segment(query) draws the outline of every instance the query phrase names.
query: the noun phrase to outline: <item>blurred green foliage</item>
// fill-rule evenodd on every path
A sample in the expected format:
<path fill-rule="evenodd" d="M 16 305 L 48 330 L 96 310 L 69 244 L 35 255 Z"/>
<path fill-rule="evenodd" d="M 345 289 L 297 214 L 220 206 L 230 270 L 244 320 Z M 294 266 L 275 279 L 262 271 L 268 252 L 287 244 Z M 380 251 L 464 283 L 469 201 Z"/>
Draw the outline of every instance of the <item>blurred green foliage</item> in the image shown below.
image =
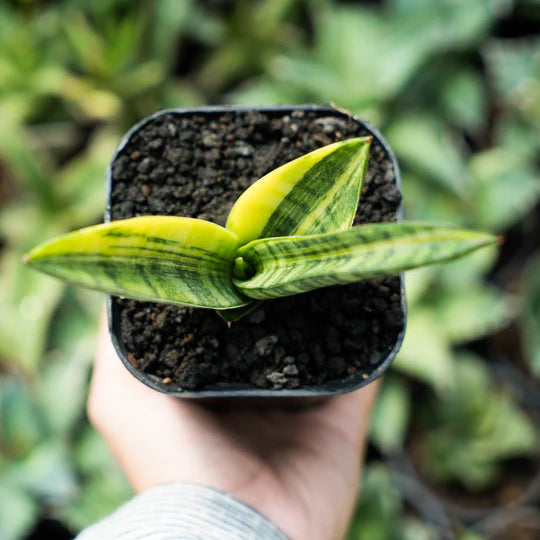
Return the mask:
<path fill-rule="evenodd" d="M 353 522 L 346 540 L 434 540 L 438 538 L 437 530 L 428 524 L 422 522 L 420 518 L 407 508 L 402 500 L 388 468 L 381 464 L 373 464 L 367 466 L 363 476 L 360 496 L 356 509 L 357 519 Z"/>
<path fill-rule="evenodd" d="M 540 449 L 540 440 L 535 432 L 534 424 L 521 408 L 521 404 L 513 402 L 510 394 L 492 383 L 487 368 L 480 360 L 470 354 L 460 354 L 456 366 L 456 387 L 444 396 L 433 397 L 427 401 L 426 407 L 419 411 L 419 419 L 412 436 L 418 446 L 416 458 L 419 466 L 435 481 L 448 482 L 456 481 L 473 492 L 492 487 L 499 477 L 504 459 L 511 457 L 537 457 Z"/>
<path fill-rule="evenodd" d="M 350 539 L 438 538 L 437 527 L 412 512 L 385 459 L 401 454 L 411 436 L 411 417 L 422 442 L 423 472 L 432 483 L 458 480 L 469 490 L 497 484 L 505 459 L 537 451 L 538 429 L 512 393 L 501 392 L 492 375 L 493 351 L 502 346 L 514 368 L 531 377 L 540 375 L 539 227 L 540 73 L 540 5 L 537 0 L 391 0 L 356 2 L 334 0 L 63 0 L 4 0 L 0 5 L 0 301 L 0 539 L 21 539 L 41 515 L 59 519 L 76 531 L 112 510 L 131 495 L 128 485 L 98 435 L 88 426 L 84 411 L 100 296 L 71 289 L 21 266 L 20 257 L 28 248 L 63 231 L 100 221 L 103 209 L 103 174 L 115 146 L 129 125 L 158 109 L 215 102 L 251 104 L 333 102 L 371 121 L 389 138 L 402 166 L 405 216 L 489 230 L 506 236 L 504 247 L 447 265 L 408 273 L 409 325 L 403 348 L 383 385 L 372 423 L 371 452 Z M 477 538 L 475 531 L 457 527 L 455 536 Z"/>
<path fill-rule="evenodd" d="M 540 327 L 540 255 L 537 254 L 528 264 L 526 276 L 523 286 L 523 301 L 521 323 L 523 345 L 526 361 L 532 373 L 538 378 L 540 378 L 540 334 L 538 330 Z"/>

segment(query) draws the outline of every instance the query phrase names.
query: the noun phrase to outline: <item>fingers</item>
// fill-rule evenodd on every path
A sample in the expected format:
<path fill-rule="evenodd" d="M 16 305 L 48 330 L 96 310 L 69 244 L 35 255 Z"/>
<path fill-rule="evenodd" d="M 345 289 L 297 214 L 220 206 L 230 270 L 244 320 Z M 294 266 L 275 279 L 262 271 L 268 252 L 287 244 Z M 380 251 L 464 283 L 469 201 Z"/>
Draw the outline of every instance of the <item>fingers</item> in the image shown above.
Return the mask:
<path fill-rule="evenodd" d="M 132 376 L 122 363 L 113 346 L 108 331 L 105 309 L 101 315 L 98 342 L 88 401 L 88 415 L 90 420 L 98 429 L 107 431 L 117 423 L 131 422 L 134 416 L 140 413 L 140 405 L 149 401 L 153 404 L 167 398 L 151 390 Z"/>
<path fill-rule="evenodd" d="M 136 491 L 140 491 L 149 487 L 182 478 L 171 477 L 171 473 L 182 475 L 176 467 L 166 467 L 181 454 L 178 449 L 182 434 L 178 435 L 178 426 L 182 424 L 182 409 L 176 399 L 159 393 L 147 387 L 136 379 L 122 364 L 111 342 L 107 328 L 105 311 L 101 316 L 99 337 L 87 408 L 90 421 L 103 436 L 120 463 Z"/>

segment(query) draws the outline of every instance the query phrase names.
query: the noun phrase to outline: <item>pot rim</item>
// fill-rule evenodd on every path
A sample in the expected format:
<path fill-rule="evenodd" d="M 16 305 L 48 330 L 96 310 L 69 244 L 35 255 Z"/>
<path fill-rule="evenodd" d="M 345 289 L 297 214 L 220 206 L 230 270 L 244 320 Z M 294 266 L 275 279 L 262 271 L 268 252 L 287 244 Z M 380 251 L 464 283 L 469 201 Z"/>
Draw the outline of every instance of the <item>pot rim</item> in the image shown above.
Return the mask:
<path fill-rule="evenodd" d="M 358 389 L 374 381 L 390 366 L 402 345 L 406 329 L 407 311 L 404 276 L 400 273 L 400 299 L 402 314 L 402 328 L 397 337 L 392 349 L 383 360 L 372 370 L 366 369 L 338 379 L 320 384 L 291 389 L 287 388 L 278 389 L 258 388 L 246 383 L 216 383 L 198 390 L 189 390 L 183 391 L 161 382 L 158 377 L 140 372 L 128 358 L 128 354 L 119 339 L 117 331 L 119 322 L 115 312 L 115 306 L 112 296 L 107 295 L 108 328 L 115 350 L 128 371 L 148 387 L 175 397 L 198 398 L 262 398 L 266 400 L 273 398 L 291 398 L 322 397 L 347 393 Z M 345 118 L 351 118 L 372 134 L 385 151 L 392 165 L 395 185 L 401 194 L 401 178 L 398 163 L 388 143 L 379 131 L 370 124 L 349 112 L 331 105 L 303 104 L 299 105 L 268 105 L 262 106 L 236 105 L 218 105 L 162 109 L 143 119 L 130 128 L 122 138 L 112 156 L 105 175 L 106 205 L 104 218 L 105 222 L 111 222 L 112 165 L 133 135 L 145 125 L 166 114 L 187 115 L 191 114 L 220 115 L 226 113 L 256 111 L 278 115 L 290 114 L 297 111 L 323 113 Z M 402 205 L 400 201 L 396 214 L 397 221 L 402 220 Z"/>

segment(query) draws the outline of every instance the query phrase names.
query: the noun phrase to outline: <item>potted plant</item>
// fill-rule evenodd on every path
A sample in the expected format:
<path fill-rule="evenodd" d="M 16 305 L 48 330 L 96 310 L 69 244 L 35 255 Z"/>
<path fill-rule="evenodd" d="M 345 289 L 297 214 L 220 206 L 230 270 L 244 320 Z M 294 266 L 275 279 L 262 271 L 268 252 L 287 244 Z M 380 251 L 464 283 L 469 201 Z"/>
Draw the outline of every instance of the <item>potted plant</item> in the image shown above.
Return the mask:
<path fill-rule="evenodd" d="M 152 388 L 188 397 L 328 395 L 353 390 L 373 380 L 387 368 L 399 348 L 404 333 L 405 315 L 403 284 L 397 274 L 405 269 L 453 258 L 497 241 L 492 235 L 423 224 L 393 223 L 400 215 L 399 173 L 393 156 L 380 133 L 348 113 L 330 107 L 302 106 L 254 109 L 221 107 L 162 111 L 135 126 L 122 141 L 113 158 L 108 174 L 109 197 L 105 224 L 75 232 L 32 250 L 26 260 L 37 268 L 72 282 L 125 297 L 109 301 L 109 320 L 115 346 L 128 369 Z"/>

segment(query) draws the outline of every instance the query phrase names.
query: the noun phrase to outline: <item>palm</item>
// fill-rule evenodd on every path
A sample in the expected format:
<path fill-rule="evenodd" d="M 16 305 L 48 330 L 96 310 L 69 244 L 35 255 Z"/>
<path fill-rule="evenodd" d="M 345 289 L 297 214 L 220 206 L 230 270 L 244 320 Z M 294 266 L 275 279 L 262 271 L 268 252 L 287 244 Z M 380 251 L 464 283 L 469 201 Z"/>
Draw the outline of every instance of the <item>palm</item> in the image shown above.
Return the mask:
<path fill-rule="evenodd" d="M 106 335 L 102 331 L 89 404 L 89 413 L 119 459 L 136 491 L 141 491 L 155 485 L 177 481 L 206 485 L 228 493 L 256 509 L 271 520 L 294 540 L 341 538 L 352 509 L 357 489 L 362 449 L 369 409 L 374 393 L 374 386 L 347 395 L 331 398 L 317 405 L 300 408 L 278 409 L 274 407 L 248 408 L 246 404 L 205 406 L 197 402 L 169 397 L 152 391 L 134 379 L 121 365 Z"/>

